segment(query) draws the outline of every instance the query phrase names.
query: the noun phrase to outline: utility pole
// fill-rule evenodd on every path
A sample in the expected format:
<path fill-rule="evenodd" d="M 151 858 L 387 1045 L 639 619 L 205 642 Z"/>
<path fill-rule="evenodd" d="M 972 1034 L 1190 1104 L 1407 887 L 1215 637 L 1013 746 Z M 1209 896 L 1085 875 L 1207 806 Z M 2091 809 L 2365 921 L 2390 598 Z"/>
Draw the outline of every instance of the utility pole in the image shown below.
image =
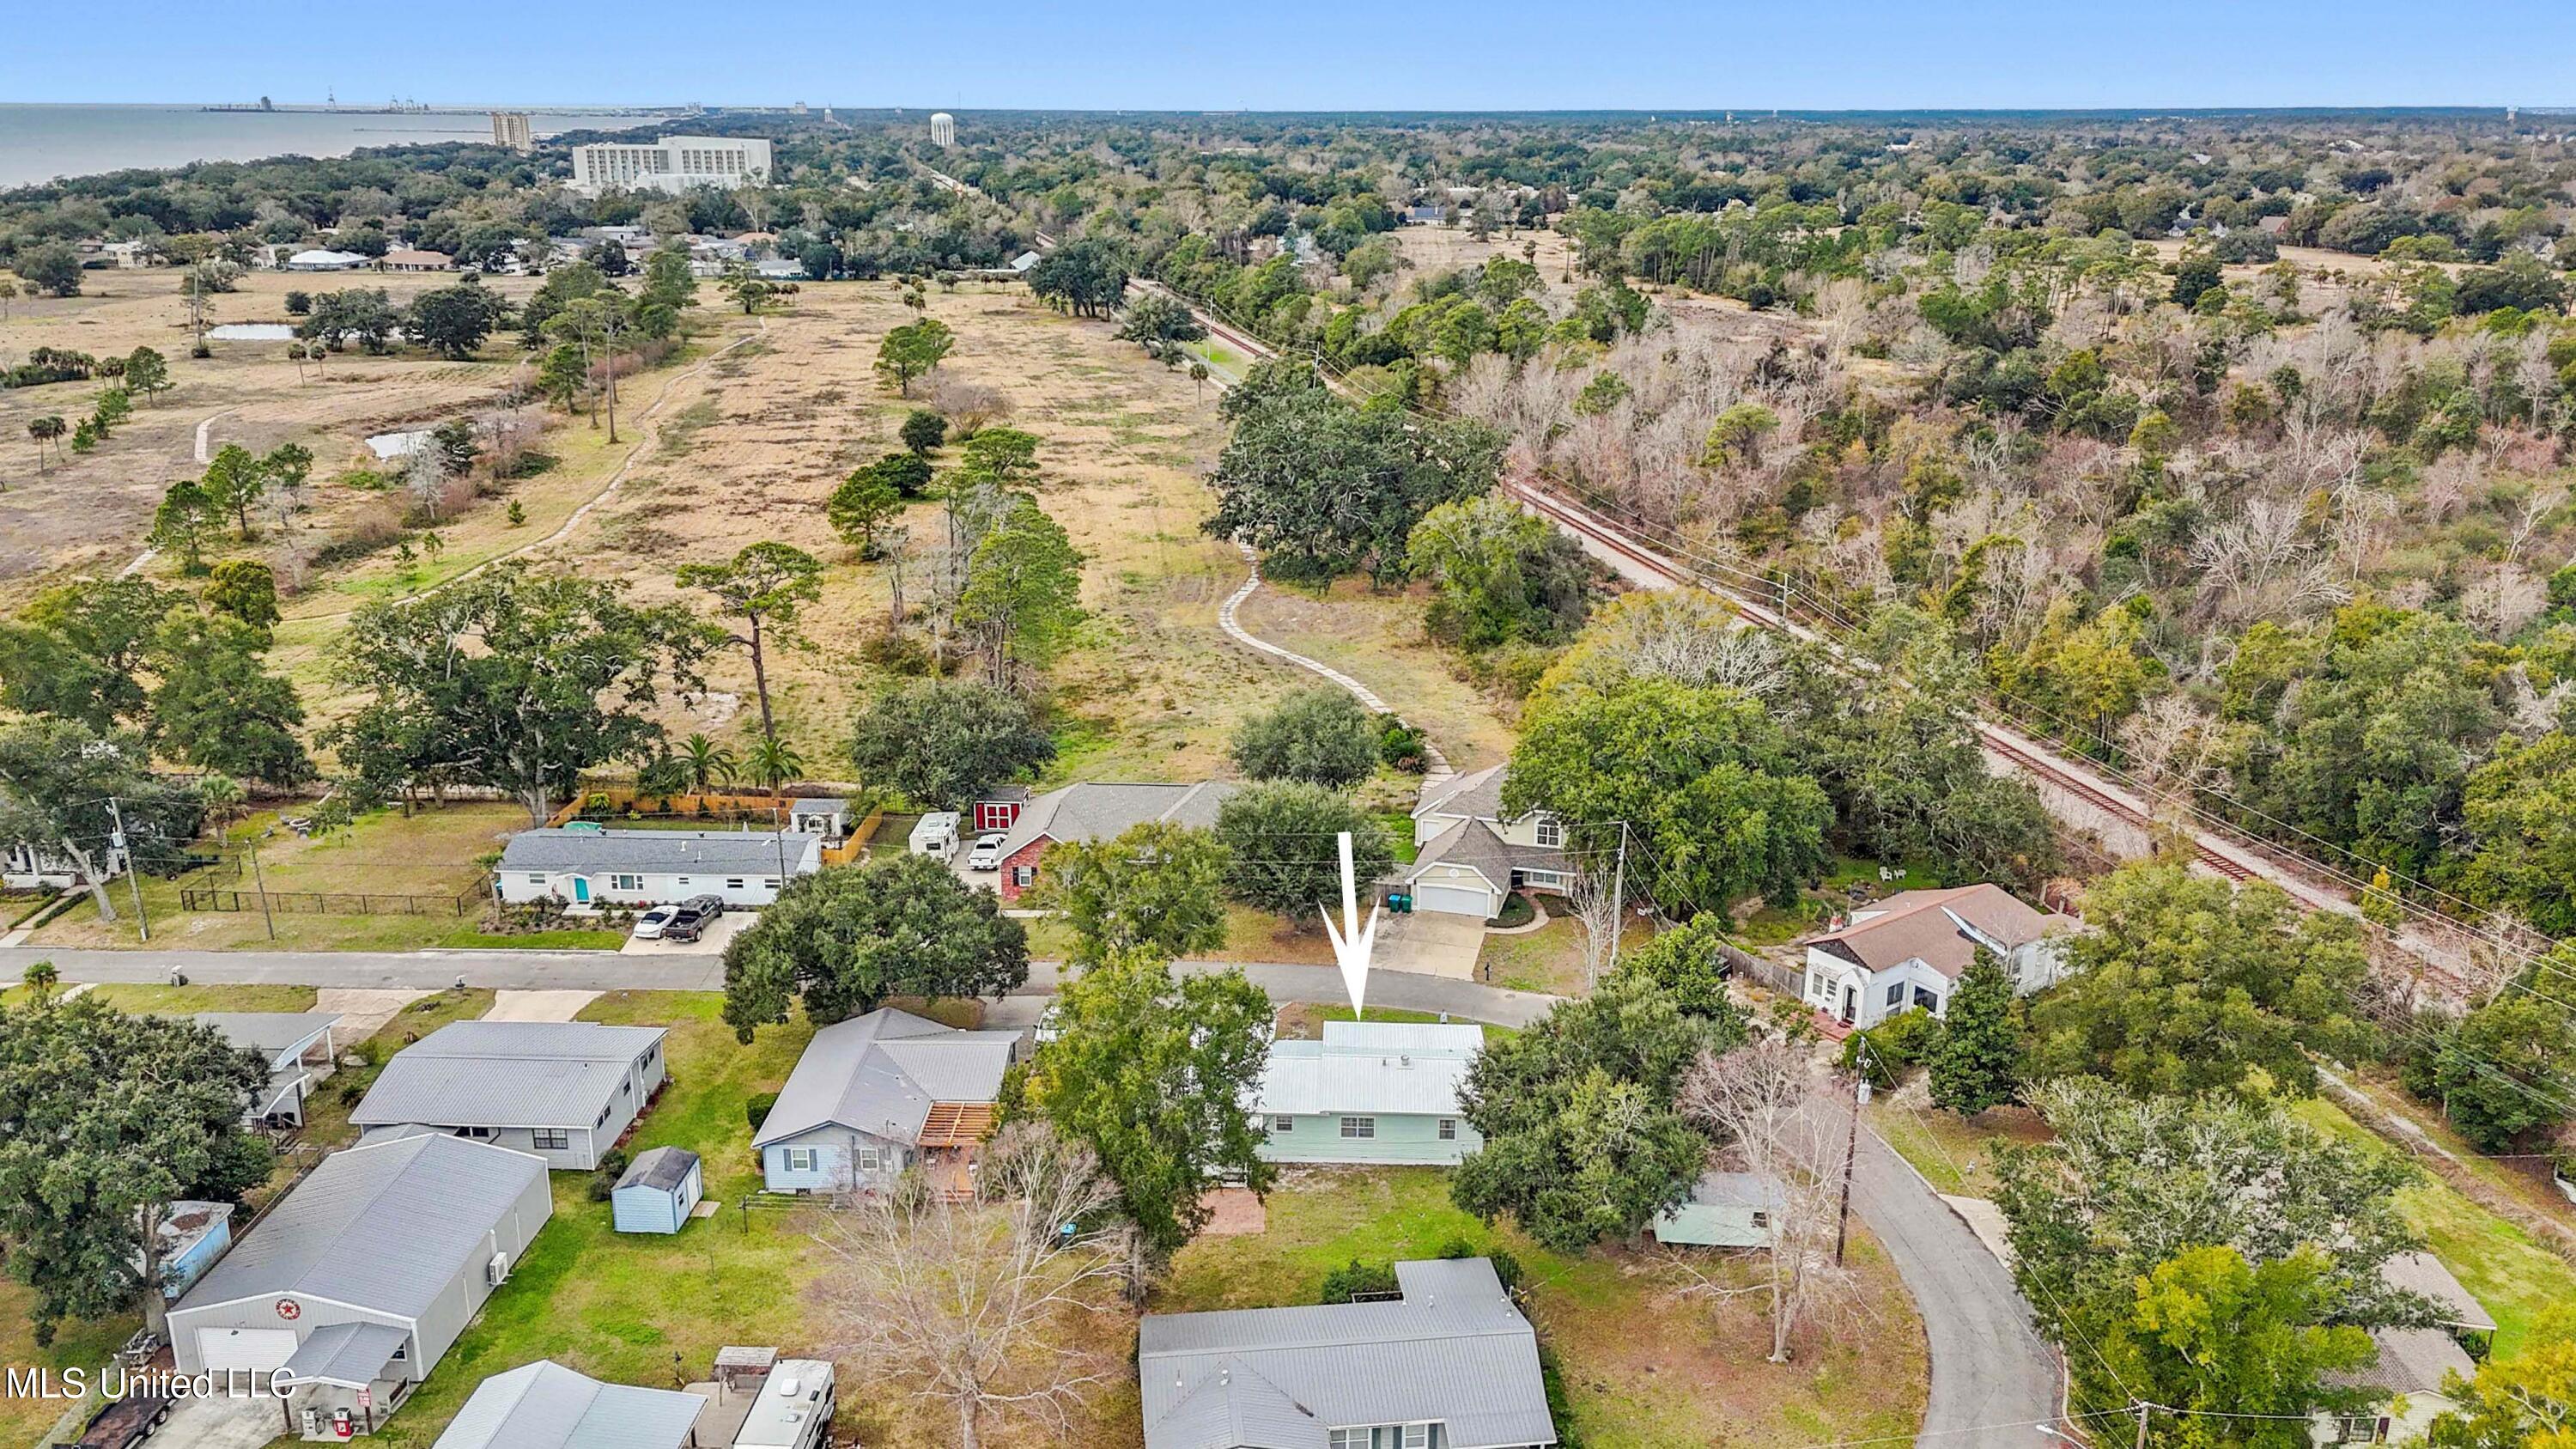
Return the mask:
<path fill-rule="evenodd" d="M 2138 1431 L 2136 1441 L 2137 1449 L 2147 1449 L 2150 1411 L 2153 1406 L 2144 1401 L 2139 1401 L 2136 1405 L 2138 1416 Z"/>
<path fill-rule="evenodd" d="M 110 807 L 113 830 L 111 845 L 122 855 L 136 913 L 141 941 L 149 943 L 149 928 L 132 852 L 122 823 L 120 802 L 114 797 L 109 797 L 108 803 Z"/>
<path fill-rule="evenodd" d="M 257 853 L 257 836 L 248 839 L 247 846 L 255 881 L 255 887 L 259 896 L 268 939 L 275 942 L 277 935 L 274 926 L 273 915 L 264 883 L 264 876 Z"/>
<path fill-rule="evenodd" d="M 1617 969 L 1619 950 L 1626 914 L 1624 887 L 1624 876 L 1630 826 L 1624 819 L 1621 823 L 1621 842 L 1614 868 L 1612 894 L 1614 911 L 1611 926 L 1608 960 L 1608 970 L 1614 977 Z"/>
<path fill-rule="evenodd" d="M 1856 1161 L 1857 1124 L 1861 1099 L 1866 1086 L 1866 1060 L 1869 1048 L 1862 1038 L 1855 1060 L 1853 1096 L 1847 1133 L 1846 1155 L 1842 1170 L 1835 1259 L 1838 1267 L 1844 1263 L 1847 1244 L 1851 1194 Z"/>

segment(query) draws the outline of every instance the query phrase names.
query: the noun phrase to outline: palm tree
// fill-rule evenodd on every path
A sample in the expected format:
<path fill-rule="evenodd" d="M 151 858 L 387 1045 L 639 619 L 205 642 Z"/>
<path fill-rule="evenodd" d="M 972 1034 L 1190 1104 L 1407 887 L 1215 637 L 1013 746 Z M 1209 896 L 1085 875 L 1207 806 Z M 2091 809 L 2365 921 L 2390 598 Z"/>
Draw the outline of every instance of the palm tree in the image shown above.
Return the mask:
<path fill-rule="evenodd" d="M 60 978 L 58 969 L 50 960 L 33 963 L 23 973 L 22 984 L 26 986 L 40 1004 L 50 1004 L 55 989 L 59 984 Z"/>
<path fill-rule="evenodd" d="M 26 425 L 28 433 L 38 448 L 40 473 L 44 470 L 46 459 L 46 446 L 49 441 L 58 440 L 68 431 L 64 419 L 59 416 L 44 416 L 30 419 Z"/>
<path fill-rule="evenodd" d="M 690 735 L 683 743 L 680 761 L 693 793 L 702 795 L 711 793 L 715 786 L 735 779 L 739 763 L 733 752 L 701 733 Z"/>
<path fill-rule="evenodd" d="M 1197 385 L 1199 401 L 1204 402 L 1204 387 L 1211 374 L 1210 369 L 1204 361 L 1192 361 L 1187 373 Z"/>
<path fill-rule="evenodd" d="M 771 735 L 753 743 L 745 761 L 746 771 L 776 799 L 785 780 L 801 777 L 806 767 L 801 755 L 791 746 Z"/>

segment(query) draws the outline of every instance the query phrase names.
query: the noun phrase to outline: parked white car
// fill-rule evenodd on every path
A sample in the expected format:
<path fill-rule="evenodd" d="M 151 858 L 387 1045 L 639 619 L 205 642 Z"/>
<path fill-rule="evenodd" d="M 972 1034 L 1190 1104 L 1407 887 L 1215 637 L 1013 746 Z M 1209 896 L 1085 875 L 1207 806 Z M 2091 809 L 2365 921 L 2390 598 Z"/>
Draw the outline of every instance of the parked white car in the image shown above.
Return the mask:
<path fill-rule="evenodd" d="M 676 915 L 677 907 L 667 906 L 654 907 L 640 914 L 635 920 L 632 932 L 633 938 L 641 940 L 656 940 L 662 937 L 664 929 Z"/>
<path fill-rule="evenodd" d="M 968 858 L 968 869 L 975 871 L 993 871 L 999 869 L 1005 837 L 999 833 L 990 833 L 978 838 L 971 849 Z"/>

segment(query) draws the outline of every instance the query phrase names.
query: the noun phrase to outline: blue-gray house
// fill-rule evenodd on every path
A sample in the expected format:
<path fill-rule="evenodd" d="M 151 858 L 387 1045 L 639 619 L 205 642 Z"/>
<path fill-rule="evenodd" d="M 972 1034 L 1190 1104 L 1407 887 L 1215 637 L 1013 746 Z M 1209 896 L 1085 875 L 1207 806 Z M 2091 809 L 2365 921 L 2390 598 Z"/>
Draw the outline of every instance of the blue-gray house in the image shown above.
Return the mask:
<path fill-rule="evenodd" d="M 611 1193 L 614 1228 L 621 1233 L 678 1233 L 703 1195 L 702 1166 L 697 1153 L 671 1146 L 661 1146 L 638 1154 Z"/>
<path fill-rule="evenodd" d="M 768 1191 L 838 1193 L 883 1190 L 909 1169 L 920 1168 L 944 1191 L 971 1187 L 972 1151 L 993 1126 L 993 1104 L 1020 1038 L 1012 1031 L 961 1031 L 891 1007 L 817 1030 L 755 1135 Z"/>

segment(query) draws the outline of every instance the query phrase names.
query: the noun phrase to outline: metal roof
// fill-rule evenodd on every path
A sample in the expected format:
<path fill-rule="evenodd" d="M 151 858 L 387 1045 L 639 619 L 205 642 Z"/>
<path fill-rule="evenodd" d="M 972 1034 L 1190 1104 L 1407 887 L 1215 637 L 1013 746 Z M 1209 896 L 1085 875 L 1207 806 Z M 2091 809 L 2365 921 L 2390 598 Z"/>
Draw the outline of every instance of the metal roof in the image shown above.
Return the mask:
<path fill-rule="evenodd" d="M 1055 841 L 1088 842 L 1114 838 L 1135 825 L 1151 821 L 1168 821 L 1192 828 L 1212 828 L 1221 803 L 1240 787 L 1226 781 L 1204 781 L 1193 784 L 1086 782 L 1070 785 L 1030 799 L 1006 835 L 1002 854 L 1011 855 L 1041 837 Z"/>
<path fill-rule="evenodd" d="M 603 1383 L 547 1359 L 486 1378 L 435 1443 L 435 1449 L 681 1449 L 708 1399 L 698 1394 Z"/>
<path fill-rule="evenodd" d="M 406 1328 L 373 1322 L 327 1324 L 312 1331 L 280 1368 L 280 1375 L 291 1383 L 324 1383 L 352 1389 L 365 1389 L 383 1376 L 394 1355 L 409 1339 Z"/>
<path fill-rule="evenodd" d="M 342 1019 L 339 1013 L 206 1012 L 193 1014 L 189 1020 L 215 1028 L 234 1047 L 262 1052 L 272 1057 L 295 1051 L 313 1042 Z"/>
<path fill-rule="evenodd" d="M 399 1053 L 388 1062 L 349 1120 L 360 1127 L 414 1123 L 449 1126 L 589 1128 L 626 1080 L 631 1063 L 665 1035 L 664 1029 L 574 1022 L 467 1022 L 453 1023 Z"/>
<path fill-rule="evenodd" d="M 668 1145 L 651 1149 L 637 1156 L 615 1186 L 619 1192 L 634 1186 L 666 1192 L 677 1190 L 700 1164 L 698 1153 Z"/>
<path fill-rule="evenodd" d="M 1342 1113 L 1458 1116 L 1458 1092 L 1482 1046 L 1483 1033 L 1478 1026 L 1376 1023 L 1327 1023 L 1324 1041 L 1274 1041 L 1255 1095 L 1255 1111 L 1264 1114 L 1309 1115 Z"/>
<path fill-rule="evenodd" d="M 533 1155 L 434 1133 L 349 1147 L 327 1157 L 184 1296 L 174 1312 L 247 1298 L 308 1294 L 404 1318 L 418 1318 L 533 1186 L 543 1198 L 546 1164 Z"/>
<path fill-rule="evenodd" d="M 1504 1292 L 1487 1259 L 1398 1262 L 1401 1301 L 1147 1316 L 1140 1326 L 1139 1361 L 1146 1449 L 1305 1449 L 1324 1440 L 1304 1429 L 1435 1421 L 1446 1424 L 1447 1443 L 1459 1449 L 1555 1444 L 1532 1329 Z M 1249 1424 L 1260 1437 L 1224 1440 L 1222 1434 L 1234 1423 Z"/>
<path fill-rule="evenodd" d="M 782 852 L 790 874 L 805 874 L 819 869 L 819 838 L 802 832 L 610 830 L 576 831 L 559 827 L 523 831 L 509 839 L 498 867 L 500 871 L 662 874 L 779 875 Z"/>
<path fill-rule="evenodd" d="M 1784 1210 L 1788 1204 L 1786 1186 L 1776 1177 L 1741 1171 L 1708 1171 L 1697 1180 L 1688 1199 L 1691 1203 L 1714 1206 L 1736 1206 L 1768 1210 Z"/>
<path fill-rule="evenodd" d="M 996 1097 L 1019 1036 L 1011 1031 L 960 1031 L 890 1007 L 819 1029 L 799 1059 L 755 1137 L 755 1146 L 763 1146 L 832 1124 L 906 1143 L 916 1143 L 933 1103 L 989 1103 Z"/>

